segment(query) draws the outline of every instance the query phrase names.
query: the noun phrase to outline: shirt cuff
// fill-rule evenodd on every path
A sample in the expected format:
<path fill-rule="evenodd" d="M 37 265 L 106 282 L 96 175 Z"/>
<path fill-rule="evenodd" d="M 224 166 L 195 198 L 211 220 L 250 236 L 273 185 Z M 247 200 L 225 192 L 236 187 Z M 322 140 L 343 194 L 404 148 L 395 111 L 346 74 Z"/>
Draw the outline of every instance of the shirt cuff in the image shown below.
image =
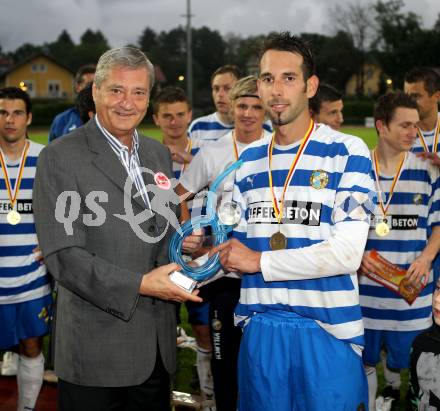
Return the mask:
<path fill-rule="evenodd" d="M 273 281 L 270 269 L 270 263 L 271 253 L 268 251 L 266 251 L 261 253 L 260 262 L 261 270 L 263 277 L 265 281 Z"/>

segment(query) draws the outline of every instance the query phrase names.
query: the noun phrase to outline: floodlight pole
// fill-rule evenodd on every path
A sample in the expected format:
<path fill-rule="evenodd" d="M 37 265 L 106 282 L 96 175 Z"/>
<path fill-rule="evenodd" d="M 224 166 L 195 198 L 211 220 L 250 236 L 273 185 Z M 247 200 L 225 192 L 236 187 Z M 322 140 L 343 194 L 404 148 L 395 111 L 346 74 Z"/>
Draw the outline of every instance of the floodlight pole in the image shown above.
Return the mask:
<path fill-rule="evenodd" d="M 187 0 L 187 12 L 185 16 L 187 18 L 186 33 L 187 64 L 186 71 L 186 85 L 187 85 L 186 89 L 188 99 L 191 105 L 193 102 L 193 81 L 192 58 L 192 38 L 191 19 L 192 15 L 191 14 L 191 0 Z"/>

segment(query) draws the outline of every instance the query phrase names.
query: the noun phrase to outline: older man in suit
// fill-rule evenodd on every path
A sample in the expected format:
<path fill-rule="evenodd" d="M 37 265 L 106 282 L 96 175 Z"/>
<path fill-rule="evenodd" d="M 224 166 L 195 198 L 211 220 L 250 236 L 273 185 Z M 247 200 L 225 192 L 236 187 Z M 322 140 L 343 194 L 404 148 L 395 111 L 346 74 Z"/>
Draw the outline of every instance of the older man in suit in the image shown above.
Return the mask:
<path fill-rule="evenodd" d="M 168 241 L 172 231 L 169 222 L 177 211 L 176 197 L 170 183 L 172 164 L 169 151 L 158 142 L 138 136 L 136 128 L 146 114 L 154 76 L 153 66 L 143 53 L 135 48 L 125 47 L 104 52 L 98 62 L 93 89 L 97 115 L 84 126 L 46 147 L 40 156 L 34 190 L 34 206 L 37 231 L 46 264 L 59 284 L 55 338 L 55 370 L 59 378 L 59 410 L 166 410 L 170 408 L 170 376 L 175 370 L 176 327 L 174 301 L 202 301 L 196 295 L 187 293 L 169 280 L 169 274 L 178 268 L 175 264 L 168 264 Z"/>

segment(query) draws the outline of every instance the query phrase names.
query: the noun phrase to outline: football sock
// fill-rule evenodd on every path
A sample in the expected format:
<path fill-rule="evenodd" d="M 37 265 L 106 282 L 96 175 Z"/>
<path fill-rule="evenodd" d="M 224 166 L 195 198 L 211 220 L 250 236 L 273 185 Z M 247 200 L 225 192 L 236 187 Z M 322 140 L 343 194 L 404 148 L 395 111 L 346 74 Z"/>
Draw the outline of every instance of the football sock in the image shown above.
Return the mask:
<path fill-rule="evenodd" d="M 19 359 L 17 375 L 18 395 L 18 404 L 17 411 L 29 411 L 34 409 L 43 381 L 44 367 L 44 358 L 41 352 L 37 357 L 31 358 L 20 354 Z"/>

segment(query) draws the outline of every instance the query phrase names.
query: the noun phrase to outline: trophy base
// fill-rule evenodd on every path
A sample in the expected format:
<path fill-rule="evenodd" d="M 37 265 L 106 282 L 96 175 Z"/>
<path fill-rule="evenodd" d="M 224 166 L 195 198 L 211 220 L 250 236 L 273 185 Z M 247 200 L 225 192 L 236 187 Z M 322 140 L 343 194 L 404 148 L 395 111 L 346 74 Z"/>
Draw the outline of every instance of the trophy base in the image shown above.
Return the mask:
<path fill-rule="evenodd" d="M 197 285 L 197 281 L 194 280 L 178 271 L 173 271 L 169 276 L 170 280 L 178 286 L 190 293 L 195 289 Z"/>

